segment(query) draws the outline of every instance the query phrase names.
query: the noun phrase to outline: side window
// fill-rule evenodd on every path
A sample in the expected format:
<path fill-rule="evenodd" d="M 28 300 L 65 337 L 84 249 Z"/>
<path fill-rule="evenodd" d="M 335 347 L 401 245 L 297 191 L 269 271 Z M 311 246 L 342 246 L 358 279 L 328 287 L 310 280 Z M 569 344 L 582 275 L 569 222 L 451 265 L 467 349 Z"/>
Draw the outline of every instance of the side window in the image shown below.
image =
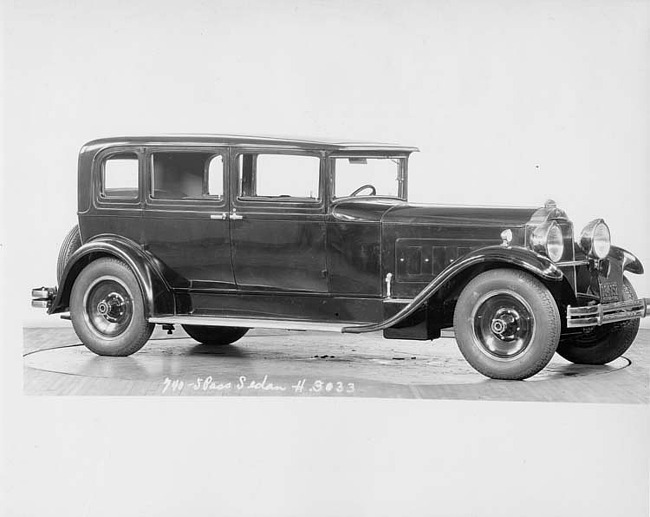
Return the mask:
<path fill-rule="evenodd" d="M 239 173 L 239 198 L 248 199 L 291 199 L 303 201 L 317 201 L 319 197 L 319 186 L 320 158 L 316 156 L 289 154 L 261 154 L 245 153 L 239 155 L 237 161 Z"/>
<path fill-rule="evenodd" d="M 210 159 L 208 170 L 208 185 L 207 194 L 211 196 L 223 196 L 224 189 L 223 186 L 223 173 L 224 167 L 223 158 L 220 154 Z"/>
<path fill-rule="evenodd" d="M 352 194 L 364 196 L 372 195 L 392 197 L 399 197 L 403 180 L 400 172 L 406 164 L 403 158 L 386 156 L 388 157 L 338 157 L 332 158 L 335 186 L 335 198 L 350 196 Z"/>
<path fill-rule="evenodd" d="M 101 182 L 101 192 L 103 197 L 107 198 L 138 199 L 138 172 L 139 168 L 138 156 L 134 153 L 121 153 L 108 156 L 104 161 L 102 165 Z"/>
<path fill-rule="evenodd" d="M 223 198 L 223 156 L 208 152 L 173 151 L 171 152 L 155 152 L 151 154 L 152 188 L 151 195 L 152 199 L 172 199 L 177 200 L 190 199 L 199 199 L 207 196 L 219 198 Z"/>

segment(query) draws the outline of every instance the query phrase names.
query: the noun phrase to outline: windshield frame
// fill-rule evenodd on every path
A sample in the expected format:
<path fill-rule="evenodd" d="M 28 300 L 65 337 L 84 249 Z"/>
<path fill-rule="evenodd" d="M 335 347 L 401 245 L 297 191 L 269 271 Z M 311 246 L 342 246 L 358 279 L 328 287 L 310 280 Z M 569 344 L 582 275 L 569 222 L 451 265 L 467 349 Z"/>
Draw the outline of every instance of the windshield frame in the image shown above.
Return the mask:
<path fill-rule="evenodd" d="M 391 199 L 407 201 L 408 195 L 408 163 L 409 153 L 388 153 L 384 151 L 380 152 L 343 152 L 330 154 L 327 159 L 329 187 L 329 198 L 333 203 L 342 199 L 354 199 L 358 198 L 363 199 Z M 336 181 L 336 159 L 350 159 L 348 158 L 361 159 L 385 159 L 398 160 L 398 196 L 379 195 L 343 196 L 335 197 Z"/>

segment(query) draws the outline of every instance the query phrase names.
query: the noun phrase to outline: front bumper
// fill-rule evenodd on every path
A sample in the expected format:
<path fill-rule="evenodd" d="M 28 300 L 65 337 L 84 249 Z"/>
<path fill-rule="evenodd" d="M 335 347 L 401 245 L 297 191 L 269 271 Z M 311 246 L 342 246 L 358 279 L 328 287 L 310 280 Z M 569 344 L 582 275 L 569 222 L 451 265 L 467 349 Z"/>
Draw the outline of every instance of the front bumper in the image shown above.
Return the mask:
<path fill-rule="evenodd" d="M 567 328 L 574 328 L 594 326 L 647 317 L 650 309 L 650 298 L 643 298 L 636 300 L 628 300 L 620 302 L 576 307 L 567 306 Z"/>

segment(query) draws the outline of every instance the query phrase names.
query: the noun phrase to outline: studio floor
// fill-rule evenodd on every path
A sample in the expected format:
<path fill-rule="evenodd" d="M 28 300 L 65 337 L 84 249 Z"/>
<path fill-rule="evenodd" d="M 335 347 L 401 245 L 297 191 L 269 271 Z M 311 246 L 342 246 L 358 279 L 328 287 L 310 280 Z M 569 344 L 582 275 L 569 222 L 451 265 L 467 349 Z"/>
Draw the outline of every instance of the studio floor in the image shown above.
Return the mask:
<path fill-rule="evenodd" d="M 71 328 L 24 328 L 24 393 L 28 395 L 270 396 L 359 397 L 616 403 L 647 404 L 650 399 L 650 330 L 641 330 L 634 344 L 624 356 L 605 366 L 575 366 L 556 355 L 544 371 L 525 381 L 498 381 L 485 378 L 470 367 L 459 352 L 452 334 L 432 342 L 385 340 L 380 334 L 344 335 L 329 333 L 264 330 L 253 330 L 233 345 L 213 347 L 198 344 L 179 329 L 172 336 L 158 329 L 144 348 L 130 357 L 114 358 L 97 356 L 82 346 Z"/>

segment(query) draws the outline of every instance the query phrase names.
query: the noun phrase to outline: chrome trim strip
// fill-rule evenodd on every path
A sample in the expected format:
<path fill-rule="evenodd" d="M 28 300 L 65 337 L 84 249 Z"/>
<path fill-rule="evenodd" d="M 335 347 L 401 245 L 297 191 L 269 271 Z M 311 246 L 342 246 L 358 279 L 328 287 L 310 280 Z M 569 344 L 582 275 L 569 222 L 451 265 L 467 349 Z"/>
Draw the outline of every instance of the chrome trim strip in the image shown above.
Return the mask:
<path fill-rule="evenodd" d="M 588 265 L 590 260 L 584 259 L 580 260 L 566 261 L 558 262 L 557 261 L 556 266 L 560 267 L 567 266 L 573 266 Z"/>
<path fill-rule="evenodd" d="M 294 330 L 317 331 L 342 332 L 343 327 L 356 323 L 332 323 L 289 320 L 279 320 L 252 318 L 230 317 L 224 317 L 183 315 L 181 316 L 172 316 L 150 317 L 148 322 L 158 324 L 180 324 L 210 326 L 223 326 L 253 328 L 279 329 Z"/>
<path fill-rule="evenodd" d="M 567 307 L 567 328 L 576 328 L 594 326 L 634 319 L 645 318 L 648 314 L 648 309 L 650 305 L 650 298 L 640 298 L 642 299 L 604 304 L 600 304 L 582 307 Z"/>
<path fill-rule="evenodd" d="M 392 303 L 407 304 L 411 303 L 414 299 L 398 298 L 387 298 L 382 301 L 385 303 Z"/>
<path fill-rule="evenodd" d="M 644 299 L 640 299 L 638 300 L 632 300 L 603 304 L 596 304 L 587 306 L 575 307 L 571 307 L 571 314 L 575 316 L 584 316 L 597 314 L 599 310 L 599 307 L 603 307 L 607 311 L 625 310 L 631 307 L 643 304 Z"/>

